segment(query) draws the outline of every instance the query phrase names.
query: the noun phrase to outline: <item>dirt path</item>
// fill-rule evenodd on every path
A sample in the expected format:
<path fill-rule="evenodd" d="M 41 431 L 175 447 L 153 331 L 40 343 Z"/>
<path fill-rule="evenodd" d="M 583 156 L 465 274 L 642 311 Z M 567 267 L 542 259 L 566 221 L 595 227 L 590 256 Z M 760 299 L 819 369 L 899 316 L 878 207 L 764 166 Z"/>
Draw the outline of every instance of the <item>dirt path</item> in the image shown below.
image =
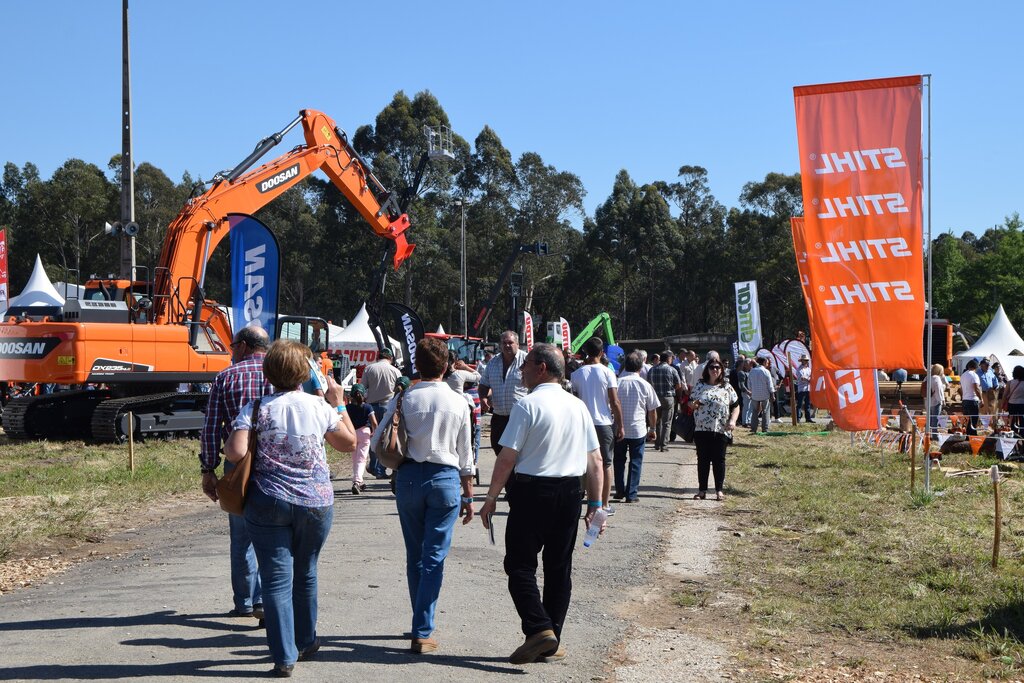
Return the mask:
<path fill-rule="evenodd" d="M 423 680 L 470 681 L 528 673 L 532 680 L 720 680 L 723 654 L 713 644 L 687 635 L 684 623 L 663 623 L 675 609 L 665 604 L 669 581 L 689 581 L 709 570 L 717 535 L 712 503 L 695 504 L 684 489 L 694 478 L 692 448 L 673 445 L 668 453 L 648 453 L 640 503 L 619 506 L 608 533 L 590 550 L 576 551 L 574 597 L 563 639 L 570 654 L 561 664 L 511 666 L 506 657 L 522 640 L 501 567 L 502 548 L 488 545 L 479 523 L 457 528 L 439 606 L 437 635 L 443 647 L 437 656 L 414 657 L 406 653 L 409 610 L 404 574 L 404 554 L 393 501 L 385 482 L 373 482 L 367 495 L 351 496 L 347 478 L 336 481 L 336 522 L 320 565 L 320 633 L 325 645 L 316 661 L 300 664 L 295 676 L 307 680 L 336 680 L 347 677 L 419 683 Z M 270 667 L 263 634 L 251 621 L 225 617 L 231 607 L 225 518 L 212 504 L 203 504 L 185 515 L 120 534 L 109 547 L 136 548 L 121 554 L 100 555 L 38 585 L 0 596 L 0 636 L 4 643 L 0 680 L 64 680 L 124 678 L 166 680 L 201 677 L 232 678 L 260 675 Z M 483 453 L 482 481 L 487 482 L 493 457 Z"/>

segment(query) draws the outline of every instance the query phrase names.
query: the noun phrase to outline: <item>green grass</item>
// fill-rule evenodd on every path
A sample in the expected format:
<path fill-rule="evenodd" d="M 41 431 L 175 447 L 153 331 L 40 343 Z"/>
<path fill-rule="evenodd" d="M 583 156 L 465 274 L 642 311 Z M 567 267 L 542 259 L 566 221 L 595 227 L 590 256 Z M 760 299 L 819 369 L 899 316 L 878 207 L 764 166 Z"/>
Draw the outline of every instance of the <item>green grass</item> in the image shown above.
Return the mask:
<path fill-rule="evenodd" d="M 726 510 L 744 533 L 720 553 L 728 567 L 721 572 L 728 589 L 749 602 L 754 627 L 763 633 L 796 628 L 815 633 L 855 634 L 877 642 L 904 643 L 926 638 L 955 643 L 957 654 L 985 661 L 986 675 L 997 677 L 1024 670 L 1024 517 L 1024 478 L 1015 468 L 1001 486 L 1003 509 L 1001 560 L 998 570 L 991 569 L 994 512 L 991 480 L 986 476 L 949 478 L 933 470 L 931 494 L 921 491 L 922 473 L 918 471 L 916 492 L 910 494 L 908 456 L 850 445 L 848 435 L 836 434 L 827 437 L 803 436 L 775 439 L 745 438 L 729 453 L 729 484 L 732 491 Z M 959 465 L 983 468 L 996 461 L 962 456 Z M 946 456 L 943 465 L 958 465 L 957 457 Z"/>
<path fill-rule="evenodd" d="M 35 442 L 10 440 L 0 434 L 0 561 L 46 548 L 96 539 L 112 527 L 124 527 L 134 512 L 153 507 L 167 501 L 196 499 L 200 496 L 197 454 L 198 442 L 193 440 L 165 441 L 152 440 L 136 444 L 134 476 L 129 470 L 127 445 L 92 445 L 81 442 Z"/>

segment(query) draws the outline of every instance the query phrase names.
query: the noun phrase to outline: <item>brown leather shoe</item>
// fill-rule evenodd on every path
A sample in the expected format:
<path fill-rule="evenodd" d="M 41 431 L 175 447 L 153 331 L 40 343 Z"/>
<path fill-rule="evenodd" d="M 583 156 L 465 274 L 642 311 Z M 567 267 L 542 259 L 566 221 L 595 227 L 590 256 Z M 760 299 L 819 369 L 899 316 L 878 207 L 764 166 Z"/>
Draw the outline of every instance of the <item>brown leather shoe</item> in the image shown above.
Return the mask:
<path fill-rule="evenodd" d="M 541 657 L 555 654 L 558 649 L 558 640 L 553 630 L 547 629 L 527 637 L 524 643 L 511 654 L 509 661 L 513 664 L 520 664 L 533 663 Z"/>
<path fill-rule="evenodd" d="M 538 663 L 553 663 L 561 661 L 566 657 L 567 653 L 565 647 L 559 646 L 555 653 L 548 655 L 542 655 L 535 661 Z"/>
<path fill-rule="evenodd" d="M 429 638 L 412 638 L 410 650 L 414 653 L 421 654 L 431 653 L 437 651 L 439 647 L 438 642 L 431 637 Z"/>

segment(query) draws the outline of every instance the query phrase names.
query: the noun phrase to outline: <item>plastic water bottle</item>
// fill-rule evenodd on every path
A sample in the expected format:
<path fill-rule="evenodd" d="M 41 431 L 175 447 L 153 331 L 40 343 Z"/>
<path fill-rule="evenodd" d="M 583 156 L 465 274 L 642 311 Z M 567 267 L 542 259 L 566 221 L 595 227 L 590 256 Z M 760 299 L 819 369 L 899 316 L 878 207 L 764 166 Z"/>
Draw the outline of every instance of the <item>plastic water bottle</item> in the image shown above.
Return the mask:
<path fill-rule="evenodd" d="M 593 517 L 584 537 L 583 544 L 584 548 L 589 548 L 598 538 L 602 527 L 608 516 L 607 511 L 603 508 L 599 508 Z"/>

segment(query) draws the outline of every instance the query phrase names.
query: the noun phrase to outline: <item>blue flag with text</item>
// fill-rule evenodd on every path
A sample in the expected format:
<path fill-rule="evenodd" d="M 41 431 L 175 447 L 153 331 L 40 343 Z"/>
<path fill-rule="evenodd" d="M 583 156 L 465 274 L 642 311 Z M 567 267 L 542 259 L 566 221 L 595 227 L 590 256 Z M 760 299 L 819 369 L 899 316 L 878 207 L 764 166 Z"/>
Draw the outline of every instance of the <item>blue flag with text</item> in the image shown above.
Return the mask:
<path fill-rule="evenodd" d="M 278 302 L 280 261 L 278 243 L 272 232 L 263 224 L 250 216 L 242 214 L 231 214 L 228 218 L 230 229 L 231 281 L 232 303 L 231 311 L 232 329 L 236 331 L 247 325 L 257 323 L 268 332 L 272 340 L 275 336 Z"/>

